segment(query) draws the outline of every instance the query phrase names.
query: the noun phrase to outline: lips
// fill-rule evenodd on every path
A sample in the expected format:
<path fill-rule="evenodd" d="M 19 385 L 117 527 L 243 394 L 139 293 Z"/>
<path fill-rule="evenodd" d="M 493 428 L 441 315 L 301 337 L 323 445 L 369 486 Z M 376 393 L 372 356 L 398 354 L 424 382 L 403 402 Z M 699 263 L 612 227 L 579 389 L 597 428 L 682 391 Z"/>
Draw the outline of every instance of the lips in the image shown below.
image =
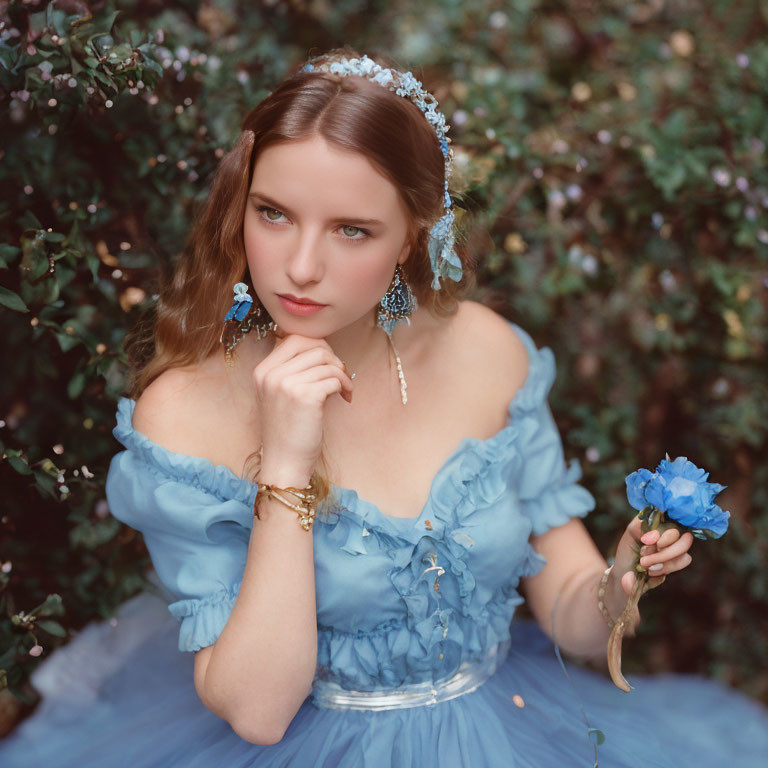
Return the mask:
<path fill-rule="evenodd" d="M 305 305 L 318 306 L 327 306 L 325 305 L 306 298 L 296 297 L 290 294 L 277 294 L 296 303 Z"/>
<path fill-rule="evenodd" d="M 306 316 L 313 315 L 322 311 L 327 305 L 312 303 L 302 303 L 293 300 L 283 295 L 277 295 L 283 308 L 287 313 L 297 316 Z"/>

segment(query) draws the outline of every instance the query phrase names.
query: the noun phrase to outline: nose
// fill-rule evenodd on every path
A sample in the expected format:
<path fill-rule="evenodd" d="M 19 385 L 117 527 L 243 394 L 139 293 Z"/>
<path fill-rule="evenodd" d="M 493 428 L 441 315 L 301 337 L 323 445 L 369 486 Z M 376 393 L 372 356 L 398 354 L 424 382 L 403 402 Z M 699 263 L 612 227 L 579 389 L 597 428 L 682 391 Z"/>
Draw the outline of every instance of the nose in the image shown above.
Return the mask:
<path fill-rule="evenodd" d="M 297 235 L 295 244 L 287 264 L 286 272 L 296 286 L 319 282 L 322 278 L 324 271 L 323 244 L 320 234 L 313 234 L 309 229 Z"/>

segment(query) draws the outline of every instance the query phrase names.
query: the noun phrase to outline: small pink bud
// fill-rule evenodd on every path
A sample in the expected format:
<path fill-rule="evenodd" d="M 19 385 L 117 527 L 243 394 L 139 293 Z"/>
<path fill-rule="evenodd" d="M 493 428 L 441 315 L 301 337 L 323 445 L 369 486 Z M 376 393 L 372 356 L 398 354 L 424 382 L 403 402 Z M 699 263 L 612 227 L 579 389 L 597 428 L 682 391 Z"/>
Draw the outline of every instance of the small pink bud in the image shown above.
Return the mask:
<path fill-rule="evenodd" d="M 41 645 L 37 644 L 30 649 L 28 653 L 32 656 L 37 657 L 41 655 L 43 651 L 43 647 Z"/>

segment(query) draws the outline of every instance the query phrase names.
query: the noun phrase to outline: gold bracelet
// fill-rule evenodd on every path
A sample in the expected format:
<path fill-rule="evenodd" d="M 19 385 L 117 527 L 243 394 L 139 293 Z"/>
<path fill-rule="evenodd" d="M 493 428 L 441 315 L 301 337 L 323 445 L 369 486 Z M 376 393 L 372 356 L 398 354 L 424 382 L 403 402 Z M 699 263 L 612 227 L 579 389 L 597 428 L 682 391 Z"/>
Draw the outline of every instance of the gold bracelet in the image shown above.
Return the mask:
<path fill-rule="evenodd" d="M 605 570 L 601 579 L 598 591 L 598 605 L 610 628 L 612 628 L 615 624 L 608 611 L 603 600 L 607 583 L 607 580 L 613 566 L 611 566 Z"/>
<path fill-rule="evenodd" d="M 281 488 L 275 485 L 264 483 L 258 483 L 258 492 L 254 501 L 254 514 L 259 520 L 258 504 L 260 497 L 276 499 L 286 506 L 294 510 L 298 513 L 300 524 L 306 531 L 310 531 L 313 524 L 316 510 L 317 487 L 314 473 L 308 485 L 303 488 L 293 487 Z M 299 504 L 293 504 L 281 494 L 288 493 L 298 498 Z"/>

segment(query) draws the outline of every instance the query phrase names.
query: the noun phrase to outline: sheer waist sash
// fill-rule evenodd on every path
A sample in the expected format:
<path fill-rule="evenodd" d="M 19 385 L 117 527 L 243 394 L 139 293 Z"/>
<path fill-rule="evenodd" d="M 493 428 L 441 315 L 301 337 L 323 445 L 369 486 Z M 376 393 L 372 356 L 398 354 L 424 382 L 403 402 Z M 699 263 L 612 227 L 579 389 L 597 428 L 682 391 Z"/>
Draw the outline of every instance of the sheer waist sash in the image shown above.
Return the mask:
<path fill-rule="evenodd" d="M 510 647 L 510 639 L 495 644 L 481 659 L 474 661 L 464 661 L 452 677 L 438 682 L 428 681 L 402 685 L 395 689 L 385 689 L 370 691 L 360 691 L 344 689 L 335 682 L 319 680 L 315 682 L 310 699 L 318 708 L 372 710 L 376 711 L 424 706 L 430 706 L 474 691 L 493 674 L 505 660 Z"/>

